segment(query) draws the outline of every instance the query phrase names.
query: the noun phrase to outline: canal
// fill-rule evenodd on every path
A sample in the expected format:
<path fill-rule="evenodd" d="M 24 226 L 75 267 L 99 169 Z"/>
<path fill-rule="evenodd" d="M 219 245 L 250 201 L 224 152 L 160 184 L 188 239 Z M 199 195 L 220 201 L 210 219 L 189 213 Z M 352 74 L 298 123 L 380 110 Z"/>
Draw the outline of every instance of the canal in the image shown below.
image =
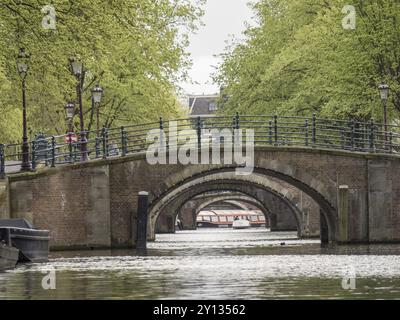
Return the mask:
<path fill-rule="evenodd" d="M 0 299 L 283 299 L 371 299 L 400 298 L 400 245 L 387 245 L 332 247 L 321 247 L 318 240 L 296 240 L 296 233 L 272 233 L 262 229 L 241 230 L 223 229 L 203 229 L 196 231 L 185 231 L 174 234 L 158 235 L 156 242 L 150 243 L 146 255 L 127 250 L 119 251 L 96 251 L 62 252 L 52 253 L 50 261 L 44 264 L 19 265 L 16 269 L 0 273 Z M 55 289 L 43 289 L 42 282 L 55 285 Z"/>

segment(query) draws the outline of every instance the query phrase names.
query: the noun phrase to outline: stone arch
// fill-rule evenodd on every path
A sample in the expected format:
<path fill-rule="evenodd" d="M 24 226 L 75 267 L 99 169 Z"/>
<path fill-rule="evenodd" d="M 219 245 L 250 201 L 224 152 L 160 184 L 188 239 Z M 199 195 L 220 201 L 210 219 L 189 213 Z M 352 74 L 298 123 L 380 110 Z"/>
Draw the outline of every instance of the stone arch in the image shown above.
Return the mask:
<path fill-rule="evenodd" d="M 207 171 L 196 174 L 184 179 L 181 174 L 181 180 L 172 182 L 177 176 L 166 178 L 166 184 L 173 183 L 173 186 L 164 192 L 151 203 L 149 219 L 154 219 L 154 214 L 157 214 L 158 207 L 162 202 L 186 189 L 208 180 L 223 180 L 226 175 L 230 176 L 234 180 L 243 181 L 244 179 L 257 180 L 259 184 L 263 185 L 268 184 L 268 178 L 273 178 L 282 181 L 299 189 L 309 196 L 320 206 L 323 217 L 326 222 L 328 234 L 326 238 L 330 241 L 336 241 L 337 217 L 335 206 L 322 194 L 317 190 L 322 190 L 332 200 L 336 197 L 336 193 L 333 192 L 332 187 L 325 187 L 320 181 L 305 174 L 303 175 L 309 178 L 304 180 L 309 181 L 310 185 L 284 173 L 278 172 L 263 168 L 255 168 L 253 174 L 249 176 L 240 176 L 235 174 L 235 167 L 222 167 L 224 168 L 211 169 Z M 296 170 L 285 169 L 286 173 L 292 173 Z M 289 200 L 290 196 L 289 192 L 284 197 Z"/>
<path fill-rule="evenodd" d="M 249 207 L 243 202 L 239 200 L 232 199 L 232 200 L 221 201 L 220 203 L 222 204 L 229 205 L 233 207 L 235 207 L 235 209 L 244 210 L 249 210 Z M 251 203 L 246 203 L 249 204 Z M 216 204 L 218 204 L 217 202 Z"/>
<path fill-rule="evenodd" d="M 253 198 L 262 198 L 266 197 L 263 193 L 274 196 L 277 199 L 281 200 L 287 207 L 295 218 L 295 222 L 298 231 L 298 235 L 301 236 L 301 224 L 302 222 L 300 210 L 286 197 L 271 189 L 250 179 L 238 181 L 239 180 L 233 179 L 215 180 L 211 178 L 209 181 L 204 181 L 200 183 L 196 183 L 196 188 L 189 187 L 169 198 L 159 202 L 157 206 L 151 206 L 149 212 L 149 231 L 150 239 L 155 239 L 155 232 L 154 228 L 159 217 L 164 208 L 168 208 L 171 218 L 170 224 L 172 223 L 181 207 L 189 200 L 207 191 L 226 191 L 241 192 Z"/>
<path fill-rule="evenodd" d="M 300 168 L 288 163 L 274 159 L 272 161 L 270 155 L 264 157 L 263 152 L 257 150 L 255 160 L 255 164 L 253 173 L 259 173 L 267 177 L 273 177 L 297 187 L 307 193 L 314 194 L 315 197 L 322 197 L 324 201 L 328 202 L 332 208 L 336 208 L 337 192 L 337 185 L 335 181 L 330 178 L 327 174 L 320 170 L 317 175 L 303 168 Z M 183 166 L 179 172 L 173 173 L 166 177 L 162 184 L 162 188 L 156 191 L 157 197 L 161 196 L 165 193 L 174 188 L 186 183 L 191 180 L 195 179 L 215 173 L 236 171 L 239 167 L 231 165 L 192 165 L 190 166 Z M 295 159 L 296 149 L 285 153 L 294 153 L 293 159 Z M 258 146 L 256 149 L 263 149 Z"/>
<path fill-rule="evenodd" d="M 159 215 L 155 219 L 155 223 L 157 224 L 159 219 L 168 217 L 169 220 L 163 222 L 169 224 L 168 231 L 161 231 L 161 233 L 171 233 L 175 232 L 173 223 L 175 220 L 179 210 L 181 209 L 186 202 L 202 193 L 206 191 L 221 191 L 219 190 L 238 191 L 245 192 L 242 188 L 248 188 L 248 196 L 260 196 L 260 191 L 273 196 L 281 202 L 283 202 L 289 212 L 287 216 L 291 217 L 295 220 L 291 226 L 295 225 L 294 229 L 290 228 L 284 229 L 280 225 L 280 229 L 274 231 L 288 231 L 297 230 L 299 238 L 302 236 L 301 231 L 302 230 L 301 223 L 301 213 L 288 199 L 278 196 L 270 190 L 265 190 L 265 188 L 259 185 L 253 184 L 252 185 L 238 186 L 236 181 L 220 181 L 217 183 L 209 182 L 197 186 L 196 190 L 189 190 L 186 192 L 173 199 L 162 208 Z M 155 239 L 154 229 L 151 229 L 152 223 L 149 223 L 149 229 L 150 241 Z M 273 217 L 280 219 L 280 214 L 271 213 L 268 218 L 273 221 Z M 169 214 L 164 214 L 164 208 L 168 208 Z"/>
<path fill-rule="evenodd" d="M 253 205 L 263 212 L 266 217 L 267 218 L 268 218 L 269 212 L 268 208 L 267 208 L 259 201 L 258 200 L 246 195 L 224 195 L 226 196 L 221 195 L 211 199 L 207 200 L 199 205 L 196 209 L 196 214 L 197 214 L 203 209 L 210 205 L 220 202 L 225 202 L 236 201 L 245 203 Z M 242 207 L 241 208 L 242 210 L 246 210 L 248 208 Z"/>

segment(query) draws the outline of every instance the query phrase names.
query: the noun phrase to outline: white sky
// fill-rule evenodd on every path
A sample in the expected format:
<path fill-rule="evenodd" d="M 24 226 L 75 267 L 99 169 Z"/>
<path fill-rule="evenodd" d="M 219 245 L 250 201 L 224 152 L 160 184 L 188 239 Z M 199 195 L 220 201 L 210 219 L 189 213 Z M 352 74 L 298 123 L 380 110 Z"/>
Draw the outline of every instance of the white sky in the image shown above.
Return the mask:
<path fill-rule="evenodd" d="M 230 39 L 232 35 L 241 39 L 241 34 L 245 27 L 245 22 L 251 22 L 252 13 L 247 4 L 250 0 L 208 0 L 204 9 L 205 13 L 202 19 L 204 26 L 200 26 L 198 31 L 190 37 L 190 45 L 188 49 L 191 55 L 191 60 L 193 61 L 193 65 L 189 73 L 189 75 L 193 83 L 185 83 L 181 84 L 186 94 L 210 94 L 219 92 L 219 87 L 212 84 L 211 74 L 216 70 L 212 67 L 218 65 L 218 59 L 213 55 L 222 53 L 226 45 L 226 41 Z"/>

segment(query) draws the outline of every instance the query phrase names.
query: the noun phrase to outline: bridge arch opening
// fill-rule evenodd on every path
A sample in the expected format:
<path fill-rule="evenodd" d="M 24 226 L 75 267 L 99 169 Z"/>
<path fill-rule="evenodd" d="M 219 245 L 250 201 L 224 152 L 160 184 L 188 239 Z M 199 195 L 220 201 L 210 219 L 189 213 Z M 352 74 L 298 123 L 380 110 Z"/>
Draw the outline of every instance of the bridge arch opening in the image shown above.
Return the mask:
<path fill-rule="evenodd" d="M 255 211 L 261 212 L 264 217 L 262 225 L 269 225 L 270 219 L 270 210 L 263 203 L 252 196 L 252 195 L 242 192 L 226 190 L 217 190 L 207 191 L 187 199 L 181 199 L 178 207 L 172 217 L 174 219 L 179 218 L 183 226 L 190 226 L 186 229 L 192 230 L 196 229 L 197 225 L 196 221 L 199 214 L 203 211 L 221 211 L 231 210 L 243 213 L 248 212 L 253 215 Z M 162 213 L 158 218 L 157 223 L 162 218 Z M 297 226 L 296 221 L 294 221 L 296 225 L 294 230 L 297 230 Z M 218 208 L 218 204 L 222 205 L 222 208 Z M 215 186 L 208 186 L 211 188 L 215 188 Z"/>
<path fill-rule="evenodd" d="M 190 189 L 178 195 L 164 204 L 156 218 L 157 220 L 168 215 L 170 216 L 169 221 L 163 221 L 169 223 L 169 232 L 173 231 L 173 220 L 174 222 L 179 211 L 185 203 L 205 192 L 219 192 L 217 191 L 241 192 L 250 197 L 256 198 L 263 198 L 265 202 L 278 201 L 284 206 L 288 216 L 292 218 L 294 227 L 293 230 L 297 230 L 299 238 L 301 235 L 301 211 L 287 199 L 280 195 L 276 192 L 253 182 L 247 182 L 240 184 L 234 180 L 219 180 L 217 181 L 204 182 L 196 185 L 196 188 Z M 272 222 L 274 214 L 276 217 L 280 213 L 271 213 L 269 209 L 265 205 L 265 212 L 269 212 L 266 219 Z M 149 230 L 152 234 L 152 240 L 155 235 L 153 230 Z M 168 214 L 161 214 L 165 213 L 164 208 L 167 208 Z"/>
<path fill-rule="evenodd" d="M 261 202 L 255 198 L 245 194 L 246 193 L 238 193 L 230 192 L 226 194 L 216 194 L 215 196 L 208 199 L 198 205 L 195 209 L 195 213 L 196 215 L 203 210 L 207 210 L 209 206 L 216 205 L 220 203 L 225 203 L 231 206 L 235 207 L 240 210 L 250 210 L 249 205 L 254 207 L 263 213 L 268 222 L 270 218 L 270 212 L 268 208 Z M 178 214 L 182 213 L 180 211 Z"/>
<path fill-rule="evenodd" d="M 184 195 L 190 195 L 188 199 L 196 194 L 195 190 L 199 190 L 200 186 L 205 186 L 205 191 L 210 190 L 207 186 L 211 187 L 212 182 L 221 185 L 226 182 L 230 182 L 230 186 L 234 185 L 239 186 L 243 184 L 251 185 L 260 189 L 272 191 L 267 187 L 269 179 L 273 178 L 284 182 L 300 190 L 312 198 L 321 208 L 321 221 L 326 222 L 321 224 L 326 225 L 326 228 L 321 228 L 321 239 L 325 241 L 334 241 L 336 238 L 336 223 L 337 219 L 335 210 L 325 197 L 312 187 L 294 178 L 281 173 L 261 168 L 256 168 L 254 173 L 249 176 L 239 176 L 235 175 L 235 168 L 221 168 L 207 171 L 175 183 L 174 186 L 165 192 L 157 199 L 151 203 L 149 214 L 150 226 L 154 225 L 162 208 L 169 205 Z M 282 198 L 295 209 L 298 209 L 295 204 L 291 202 L 290 193 L 285 193 Z M 297 214 L 297 219 L 299 226 L 301 223 L 301 217 Z M 154 237 L 154 230 L 150 230 L 151 237 Z M 235 188 L 233 188 L 233 191 L 242 191 Z M 198 191 L 197 194 L 199 194 L 204 191 Z M 231 187 L 225 189 L 232 190 Z"/>

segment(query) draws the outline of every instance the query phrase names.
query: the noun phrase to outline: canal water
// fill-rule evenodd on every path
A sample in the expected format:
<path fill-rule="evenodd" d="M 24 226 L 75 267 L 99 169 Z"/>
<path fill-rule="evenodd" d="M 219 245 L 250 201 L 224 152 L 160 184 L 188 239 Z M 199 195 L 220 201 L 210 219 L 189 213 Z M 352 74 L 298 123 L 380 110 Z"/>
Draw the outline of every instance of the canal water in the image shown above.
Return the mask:
<path fill-rule="evenodd" d="M 400 299 L 400 245 L 349 246 L 343 247 L 321 247 L 318 240 L 296 240 L 296 233 L 272 233 L 264 229 L 239 230 L 225 229 L 203 229 L 196 231 L 186 231 L 157 236 L 157 241 L 149 244 L 147 253 L 138 253 L 130 250 L 118 251 L 97 251 L 63 252 L 52 253 L 50 261 L 44 264 L 19 265 L 16 269 L 0 273 L 0 299 L 283 299 Z"/>

